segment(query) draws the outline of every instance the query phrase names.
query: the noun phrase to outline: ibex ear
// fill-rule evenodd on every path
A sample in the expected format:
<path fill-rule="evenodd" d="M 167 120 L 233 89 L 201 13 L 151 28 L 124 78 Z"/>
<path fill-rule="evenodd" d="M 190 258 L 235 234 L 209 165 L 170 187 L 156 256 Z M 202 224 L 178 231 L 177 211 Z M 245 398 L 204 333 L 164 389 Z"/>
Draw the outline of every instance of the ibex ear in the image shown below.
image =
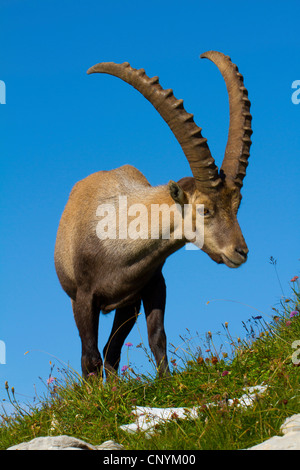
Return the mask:
<path fill-rule="evenodd" d="M 179 184 L 171 180 L 168 184 L 168 188 L 171 196 L 173 200 L 181 205 L 182 205 L 188 202 L 188 199 L 185 192 L 184 191 L 179 185 Z"/>

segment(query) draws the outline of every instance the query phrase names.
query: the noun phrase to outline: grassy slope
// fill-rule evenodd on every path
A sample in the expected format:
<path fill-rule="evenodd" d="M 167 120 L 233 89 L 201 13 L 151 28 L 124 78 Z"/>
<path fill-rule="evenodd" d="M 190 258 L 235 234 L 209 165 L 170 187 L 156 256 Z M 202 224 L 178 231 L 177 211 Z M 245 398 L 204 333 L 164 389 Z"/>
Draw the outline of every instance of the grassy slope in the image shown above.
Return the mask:
<path fill-rule="evenodd" d="M 171 450 L 218 449 L 243 449 L 261 442 L 279 433 L 280 426 L 286 417 L 300 412 L 299 374 L 300 366 L 295 365 L 295 359 L 300 358 L 300 345 L 294 350 L 292 346 L 293 342 L 300 339 L 300 301 L 298 281 L 292 283 L 291 300 L 283 301 L 280 310 L 275 311 L 273 321 L 269 325 L 257 316 L 253 320 L 256 331 L 255 339 L 250 325 L 248 325 L 248 338 L 242 341 L 231 339 L 228 325 L 223 325 L 232 349 L 232 355 L 219 354 L 214 348 L 213 339 L 208 333 L 209 348 L 206 359 L 201 356 L 198 348 L 193 352 L 187 343 L 184 367 L 179 370 L 173 361 L 174 370 L 171 378 L 161 380 L 149 377 L 138 377 L 129 369 L 121 378 L 103 385 L 96 377 L 92 377 L 86 382 L 70 371 L 61 370 L 61 380 L 55 379 L 48 387 L 48 397 L 44 398 L 40 409 L 22 410 L 14 400 L 13 390 L 7 387 L 8 399 L 15 404 L 16 414 L 13 418 L 4 416 L 0 425 L 0 449 L 40 436 L 65 434 L 74 436 L 96 445 L 111 438 L 124 445 L 126 449 L 167 449 Z M 201 416 L 195 420 L 175 420 L 159 428 L 151 439 L 146 439 L 143 433 L 130 435 L 120 430 L 119 426 L 133 421 L 132 410 L 135 405 L 162 407 L 201 407 Z M 245 386 L 259 385 L 263 383 L 268 386 L 267 392 L 250 407 L 243 410 L 237 403 L 229 407 L 226 403 L 227 398 L 237 398 L 243 395 Z M 206 405 L 211 402 L 215 403 L 214 408 Z"/>

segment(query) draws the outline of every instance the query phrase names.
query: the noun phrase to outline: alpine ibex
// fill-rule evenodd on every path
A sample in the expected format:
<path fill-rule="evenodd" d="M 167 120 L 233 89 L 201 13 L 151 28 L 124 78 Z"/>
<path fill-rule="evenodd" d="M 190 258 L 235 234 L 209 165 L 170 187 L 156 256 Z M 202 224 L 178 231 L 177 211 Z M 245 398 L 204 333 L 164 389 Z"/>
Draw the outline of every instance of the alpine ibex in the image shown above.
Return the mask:
<path fill-rule="evenodd" d="M 242 76 L 229 57 L 219 52 L 210 51 L 200 55 L 215 63 L 222 74 L 226 84 L 229 98 L 230 116 L 228 140 L 222 165 L 219 171 L 210 152 L 206 139 L 202 137 L 201 130 L 195 123 L 192 115 L 185 111 L 183 101 L 175 98 L 171 89 L 164 90 L 160 85 L 158 77 L 149 78 L 143 69 L 135 70 L 128 64 L 100 63 L 89 69 L 87 73 L 106 73 L 118 77 L 138 90 L 157 110 L 175 135 L 189 163 L 193 177 L 186 177 L 177 182 L 171 181 L 166 185 L 152 187 L 140 171 L 129 165 L 109 171 L 100 171 L 89 176 L 76 184 L 72 190 L 59 225 L 55 249 L 55 264 L 58 277 L 63 288 L 70 297 L 82 345 L 81 365 L 84 376 L 94 373 L 102 373 L 103 364 L 98 348 L 98 327 L 100 310 L 104 313 L 116 310 L 111 334 L 103 352 L 106 375 L 117 372 L 123 343 L 134 324 L 142 301 L 146 316 L 149 344 L 156 361 L 159 374 L 169 373 L 164 326 L 166 291 L 162 268 L 167 257 L 190 241 L 197 245 L 197 240 L 174 237 L 178 224 L 183 223 L 185 215 L 181 215 L 181 221 L 170 220 L 169 237 L 164 237 L 162 227 L 156 227 L 157 237 L 131 237 L 100 238 L 97 233 L 99 206 L 110 204 L 117 208 L 119 195 L 126 197 L 128 205 L 142 203 L 147 207 L 164 204 L 170 207 L 176 203 L 176 208 L 190 205 L 194 227 L 198 204 L 204 205 L 202 216 L 205 232 L 204 243 L 198 246 L 215 261 L 235 269 L 247 260 L 248 249 L 237 220 L 237 213 L 241 199 L 241 190 L 247 167 L 252 134 L 251 125 L 250 103 Z M 124 216 L 121 210 L 117 218 L 117 225 Z"/>

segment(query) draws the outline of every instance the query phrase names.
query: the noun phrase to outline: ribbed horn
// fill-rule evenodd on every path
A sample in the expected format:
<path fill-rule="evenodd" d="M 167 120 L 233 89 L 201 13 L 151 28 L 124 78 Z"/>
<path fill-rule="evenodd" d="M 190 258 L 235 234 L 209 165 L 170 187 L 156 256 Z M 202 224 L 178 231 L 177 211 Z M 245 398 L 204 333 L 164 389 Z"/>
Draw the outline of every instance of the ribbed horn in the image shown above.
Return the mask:
<path fill-rule="evenodd" d="M 131 67 L 129 63 L 117 64 L 110 62 L 103 62 L 91 67 L 87 72 L 88 74 L 95 73 L 105 73 L 113 75 L 121 79 L 136 88 L 156 109 L 168 125 L 172 131 L 180 145 L 188 161 L 198 189 L 209 191 L 218 188 L 222 183 L 221 179 L 218 173 L 218 169 L 207 145 L 207 139 L 202 137 L 201 130 L 194 122 L 193 115 L 186 112 L 183 106 L 183 100 L 175 98 L 172 89 L 163 89 L 159 83 L 159 78 L 155 77 L 149 78 L 146 74 L 144 69 L 135 69 Z"/>
<path fill-rule="evenodd" d="M 230 58 L 219 52 L 214 51 L 210 51 L 205 53 L 201 54 L 200 58 L 206 58 L 212 61 L 219 69 L 225 81 L 229 98 L 230 116 L 230 120 L 227 144 L 223 161 L 221 168 L 221 174 L 225 175 L 227 185 L 235 185 L 239 188 L 242 187 L 250 154 L 251 141 L 250 137 L 252 133 L 251 125 L 252 117 L 250 113 L 250 102 L 248 98 L 248 92 L 243 83 L 243 77 L 239 72 L 238 67 L 232 63 Z"/>

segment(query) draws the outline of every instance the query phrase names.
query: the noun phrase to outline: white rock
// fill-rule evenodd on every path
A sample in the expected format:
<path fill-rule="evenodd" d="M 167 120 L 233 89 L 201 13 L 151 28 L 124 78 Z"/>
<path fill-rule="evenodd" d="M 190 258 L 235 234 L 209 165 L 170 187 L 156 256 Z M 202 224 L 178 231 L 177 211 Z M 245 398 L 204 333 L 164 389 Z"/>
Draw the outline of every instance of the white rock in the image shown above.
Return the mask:
<path fill-rule="evenodd" d="M 247 387 L 243 389 L 246 393 L 241 396 L 238 400 L 239 403 L 235 406 L 245 408 L 253 405 L 256 400 L 267 390 L 267 386 L 263 385 L 257 385 L 259 386 Z M 227 401 L 229 406 L 230 406 L 236 401 L 231 399 Z"/>
<path fill-rule="evenodd" d="M 155 426 L 163 424 L 172 420 L 173 419 L 194 419 L 198 418 L 201 412 L 199 407 L 187 408 L 157 408 L 137 406 L 133 409 L 132 413 L 135 417 L 135 422 L 125 425 L 120 426 L 120 429 L 129 433 L 134 433 L 140 431 L 145 432 L 145 437 L 151 437 L 155 432 Z M 267 386 L 263 385 L 259 385 L 257 386 L 244 388 L 245 393 L 239 398 L 237 406 L 245 408 L 253 405 L 257 398 L 267 390 Z M 228 406 L 232 406 L 236 401 L 232 399 L 228 399 Z M 216 406 L 214 403 L 209 403 L 205 406 L 210 407 Z"/>
<path fill-rule="evenodd" d="M 300 432 L 300 414 L 296 414 L 292 416 L 287 418 L 282 425 L 280 429 L 281 431 L 284 435 L 290 432 Z"/>
<path fill-rule="evenodd" d="M 281 432 L 285 435 L 281 436 L 275 436 L 263 442 L 248 449 L 249 450 L 300 450 L 300 414 L 295 414 L 285 420 L 281 427 Z"/>
<path fill-rule="evenodd" d="M 135 415 L 136 419 L 135 423 L 120 426 L 120 429 L 130 433 L 134 433 L 140 431 L 147 432 L 145 437 L 150 437 L 155 431 L 155 425 L 163 424 L 174 419 L 194 419 L 198 417 L 198 413 L 195 407 L 191 409 L 183 408 L 158 408 L 137 406 L 133 411 L 134 416 Z"/>
<path fill-rule="evenodd" d="M 109 441 L 106 441 L 100 445 L 98 445 L 96 446 L 97 450 L 124 450 L 124 446 L 112 440 L 107 440 Z"/>
<path fill-rule="evenodd" d="M 76 438 L 64 435 L 59 436 L 53 436 L 39 437 L 32 440 L 28 442 L 24 442 L 11 447 L 6 450 L 120 450 L 124 447 L 120 445 L 111 440 L 105 442 L 98 446 L 94 446 Z"/>
<path fill-rule="evenodd" d="M 53 436 L 39 437 L 32 440 L 28 442 L 24 442 L 11 447 L 6 450 L 68 450 L 72 449 L 83 450 L 95 450 L 97 448 L 79 439 L 64 435 L 60 436 Z"/>
<path fill-rule="evenodd" d="M 247 450 L 300 450 L 300 432 L 291 432 L 281 437 L 279 436 L 275 436 L 262 443 L 252 447 Z"/>

